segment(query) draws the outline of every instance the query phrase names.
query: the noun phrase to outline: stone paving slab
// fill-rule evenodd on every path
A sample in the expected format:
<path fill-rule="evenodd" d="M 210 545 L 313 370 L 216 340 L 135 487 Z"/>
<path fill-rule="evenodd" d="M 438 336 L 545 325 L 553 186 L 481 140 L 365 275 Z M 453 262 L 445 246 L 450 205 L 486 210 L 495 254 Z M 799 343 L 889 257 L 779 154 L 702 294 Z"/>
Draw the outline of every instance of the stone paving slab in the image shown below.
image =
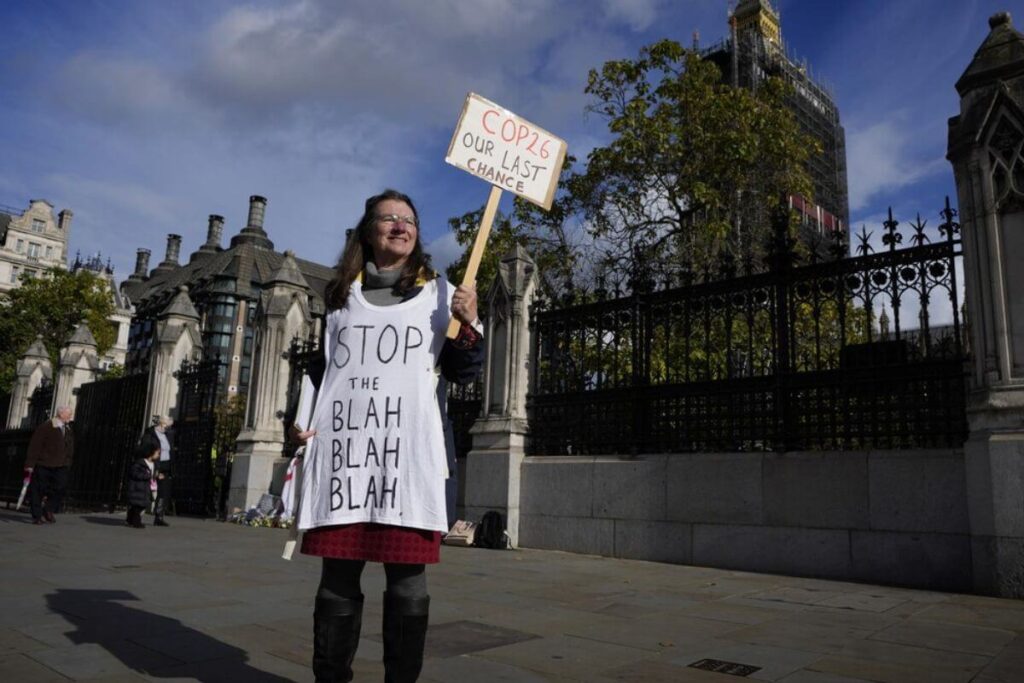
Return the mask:
<path fill-rule="evenodd" d="M 422 682 L 638 682 L 734 682 L 742 677 L 691 667 L 704 658 L 758 667 L 746 679 L 796 683 L 853 683 L 869 681 L 1020 683 L 1024 678 L 1024 602 L 977 596 L 530 550 L 504 552 L 444 547 L 441 564 L 427 570 L 433 606 Z M 232 681 L 264 683 L 311 680 L 311 611 L 320 567 L 317 558 L 279 559 L 286 533 L 175 516 L 168 529 L 129 530 L 122 525 L 123 515 L 65 514 L 56 525 L 32 526 L 27 514 L 0 509 L 0 625 L 0 682 L 92 681 L 100 683 L 151 681 Z M 385 586 L 380 566 L 369 565 L 362 579 L 366 602 L 363 637 L 354 665 L 357 682 L 383 679 L 380 596 Z"/>

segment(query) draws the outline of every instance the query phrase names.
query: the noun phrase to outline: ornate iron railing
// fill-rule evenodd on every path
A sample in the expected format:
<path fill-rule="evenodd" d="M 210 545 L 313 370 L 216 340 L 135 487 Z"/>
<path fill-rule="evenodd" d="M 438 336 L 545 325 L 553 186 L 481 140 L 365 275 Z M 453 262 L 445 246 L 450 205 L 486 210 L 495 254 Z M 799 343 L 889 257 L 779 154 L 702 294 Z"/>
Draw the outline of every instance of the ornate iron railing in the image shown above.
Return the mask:
<path fill-rule="evenodd" d="M 599 453 L 628 454 L 657 452 L 890 448 L 961 445 L 966 437 L 963 335 L 957 278 L 957 260 L 960 255 L 959 226 L 947 199 L 939 230 L 941 241 L 929 244 L 923 220 L 911 224 L 910 247 L 898 248 L 904 239 L 890 213 L 882 238 L 885 250 L 873 254 L 869 234 L 861 232 L 858 256 L 794 268 L 794 248 L 785 217 L 777 218 L 768 271 L 737 277 L 732 259 L 724 260 L 721 278 L 653 291 L 639 287 L 628 296 L 608 299 L 599 288 L 589 301 L 551 309 L 536 305 L 531 313 L 535 344 L 532 391 L 529 398 L 531 454 Z M 915 326 L 905 318 L 916 310 Z M 948 319 L 937 326 L 936 316 Z"/>

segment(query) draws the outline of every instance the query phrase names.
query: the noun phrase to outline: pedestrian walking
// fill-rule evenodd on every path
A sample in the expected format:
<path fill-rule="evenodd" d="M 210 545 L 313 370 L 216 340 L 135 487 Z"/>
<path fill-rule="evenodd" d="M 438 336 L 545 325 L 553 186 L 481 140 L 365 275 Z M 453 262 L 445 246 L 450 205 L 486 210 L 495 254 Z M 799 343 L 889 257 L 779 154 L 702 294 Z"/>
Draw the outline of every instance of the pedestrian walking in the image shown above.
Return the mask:
<path fill-rule="evenodd" d="M 127 526 L 140 529 L 145 527 L 142 521 L 142 512 L 150 505 L 152 484 L 156 477 L 156 463 L 159 459 L 161 454 L 161 444 L 155 438 L 148 434 L 144 434 L 136 451 L 136 457 L 129 469 L 129 479 L 127 496 L 129 503 L 126 522 Z"/>
<path fill-rule="evenodd" d="M 40 424 L 35 430 L 30 440 L 24 468 L 31 482 L 29 488 L 31 511 L 34 524 L 55 523 L 55 514 L 60 512 L 74 453 L 74 437 L 72 425 L 72 409 L 67 406 L 59 406 L 55 417 Z"/>
<path fill-rule="evenodd" d="M 155 479 L 156 489 L 156 497 L 153 505 L 154 519 L 153 526 L 164 527 L 170 526 L 165 519 L 165 514 L 170 505 L 172 479 L 172 456 L 171 429 L 173 425 L 173 419 L 168 416 L 156 416 L 154 425 L 144 433 L 159 442 L 160 450 L 160 456 L 156 463 L 156 475 Z"/>
<path fill-rule="evenodd" d="M 329 312 L 325 321 L 323 370 L 309 373 L 320 389 L 309 430 L 293 435 L 306 444 L 298 525 L 304 531 L 301 552 L 323 557 L 321 578 L 315 601 L 313 670 L 317 681 L 349 681 L 360 635 L 363 601 L 360 580 L 366 562 L 382 562 L 387 582 L 383 600 L 383 640 L 385 680 L 391 683 L 414 682 L 421 671 L 429 608 L 425 566 L 439 561 L 440 535 L 448 529 L 445 487 L 448 468 L 440 402 L 444 380 L 470 383 L 479 372 L 483 354 L 475 288 L 452 285 L 432 270 L 420 238 L 418 213 L 409 197 L 392 189 L 366 200 L 364 214 L 349 237 L 326 295 Z M 446 340 L 446 331 L 451 315 L 462 323 L 456 340 Z"/>

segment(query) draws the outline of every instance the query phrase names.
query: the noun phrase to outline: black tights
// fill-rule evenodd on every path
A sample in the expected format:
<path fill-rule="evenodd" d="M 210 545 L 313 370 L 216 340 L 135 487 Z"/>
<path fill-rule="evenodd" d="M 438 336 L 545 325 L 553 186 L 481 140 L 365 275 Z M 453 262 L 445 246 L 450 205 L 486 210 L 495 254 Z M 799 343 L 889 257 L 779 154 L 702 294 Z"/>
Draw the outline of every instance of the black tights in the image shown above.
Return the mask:
<path fill-rule="evenodd" d="M 356 598 L 362 595 L 360 584 L 361 575 L 366 561 L 328 558 L 323 558 L 322 573 L 317 597 L 329 599 L 346 598 Z M 413 599 L 427 597 L 425 564 L 404 564 L 384 563 L 386 578 L 386 590 L 392 597 Z"/>

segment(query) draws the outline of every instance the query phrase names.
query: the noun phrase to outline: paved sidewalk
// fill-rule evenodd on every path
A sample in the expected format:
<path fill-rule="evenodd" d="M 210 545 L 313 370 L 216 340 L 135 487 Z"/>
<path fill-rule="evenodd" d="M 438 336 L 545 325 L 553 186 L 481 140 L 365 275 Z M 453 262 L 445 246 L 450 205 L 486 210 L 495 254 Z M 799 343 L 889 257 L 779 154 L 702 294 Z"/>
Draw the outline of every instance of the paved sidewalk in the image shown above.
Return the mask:
<path fill-rule="evenodd" d="M 444 547 L 442 564 L 427 570 L 433 606 L 423 681 L 489 682 L 494 681 L 738 681 L 740 676 L 691 668 L 691 663 L 713 659 L 752 679 L 831 683 L 847 681 L 1024 681 L 1024 602 L 528 550 L 504 552 Z M 311 680 L 311 613 L 319 561 L 301 555 L 291 562 L 279 559 L 286 532 L 174 517 L 169 528 L 127 529 L 121 515 L 67 514 L 54 525 L 32 526 L 25 514 L 0 509 L 0 682 L 189 680 L 258 683 Z M 381 681 L 380 606 L 384 572 L 371 564 L 363 576 L 368 608 L 356 668 L 356 681 Z"/>

